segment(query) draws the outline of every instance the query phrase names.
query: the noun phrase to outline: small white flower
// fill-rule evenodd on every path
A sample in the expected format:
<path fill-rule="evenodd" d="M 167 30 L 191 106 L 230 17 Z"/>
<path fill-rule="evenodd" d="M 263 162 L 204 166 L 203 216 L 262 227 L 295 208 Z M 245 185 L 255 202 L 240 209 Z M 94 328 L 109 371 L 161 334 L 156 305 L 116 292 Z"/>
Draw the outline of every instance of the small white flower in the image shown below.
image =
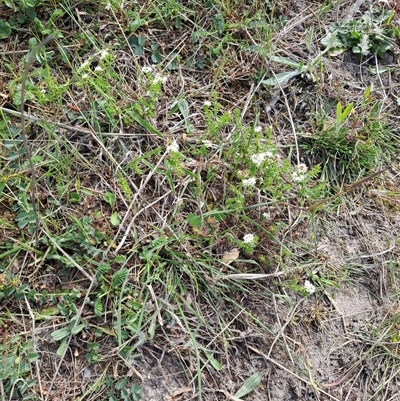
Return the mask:
<path fill-rule="evenodd" d="M 142 68 L 142 72 L 145 74 L 151 73 L 153 71 L 153 67 L 151 66 L 145 66 Z"/>
<path fill-rule="evenodd" d="M 245 234 L 243 237 L 243 243 L 249 244 L 254 242 L 255 238 L 253 234 Z"/>
<path fill-rule="evenodd" d="M 302 173 L 306 173 L 308 170 L 307 166 L 303 163 L 301 163 L 297 166 L 297 170 Z"/>
<path fill-rule="evenodd" d="M 85 73 L 82 75 L 82 79 L 86 79 L 90 76 L 86 73 Z"/>
<path fill-rule="evenodd" d="M 202 142 L 205 147 L 208 148 L 213 148 L 217 145 L 214 145 L 212 141 L 208 140 L 203 140 Z"/>
<path fill-rule="evenodd" d="M 302 163 L 300 163 L 297 167 L 297 171 L 295 171 L 292 173 L 292 177 L 293 181 L 298 182 L 304 181 L 306 178 L 306 173 L 308 169 L 306 165 Z"/>
<path fill-rule="evenodd" d="M 242 185 L 245 187 L 250 187 L 255 185 L 256 183 L 256 178 L 254 177 L 250 177 L 246 179 L 243 179 L 242 181 Z"/>
<path fill-rule="evenodd" d="M 173 152 L 179 152 L 179 145 L 176 141 L 175 138 L 171 143 L 171 144 L 166 147 L 166 150 L 168 153 Z"/>
<path fill-rule="evenodd" d="M 310 294 L 310 295 L 314 293 L 316 289 L 314 285 L 308 280 L 305 280 L 304 285 L 304 287 L 308 294 Z"/>
<path fill-rule="evenodd" d="M 212 104 L 211 101 L 207 101 L 209 100 L 205 101 L 204 102 L 204 106 L 207 107 L 211 107 Z"/>
<path fill-rule="evenodd" d="M 100 52 L 100 59 L 104 59 L 109 53 L 108 54 L 108 50 L 104 49 Z"/>
<path fill-rule="evenodd" d="M 107 2 L 106 6 L 105 7 L 106 10 L 111 10 L 111 6 L 110 2 Z"/>
<path fill-rule="evenodd" d="M 103 71 L 102 67 L 98 65 L 99 66 L 96 66 L 94 71 L 96 72 L 100 72 Z"/>
<path fill-rule="evenodd" d="M 163 84 L 164 84 L 168 81 L 168 77 L 166 76 L 161 75 L 163 74 L 157 73 L 156 73 L 154 77 L 153 83 L 156 84 L 160 82 Z"/>
<path fill-rule="evenodd" d="M 90 65 L 90 61 L 89 60 L 85 60 L 87 61 L 83 62 L 79 69 L 84 69 Z"/>
<path fill-rule="evenodd" d="M 267 220 L 270 220 L 271 218 L 271 214 L 269 212 L 265 212 L 261 215 Z"/>
<path fill-rule="evenodd" d="M 254 132 L 257 133 L 261 133 L 262 131 L 262 127 L 260 126 L 258 126 L 254 128 Z"/>
<path fill-rule="evenodd" d="M 268 151 L 266 152 L 258 153 L 250 156 L 251 161 L 258 166 L 260 166 L 266 158 L 273 158 L 274 156 L 272 152 Z"/>

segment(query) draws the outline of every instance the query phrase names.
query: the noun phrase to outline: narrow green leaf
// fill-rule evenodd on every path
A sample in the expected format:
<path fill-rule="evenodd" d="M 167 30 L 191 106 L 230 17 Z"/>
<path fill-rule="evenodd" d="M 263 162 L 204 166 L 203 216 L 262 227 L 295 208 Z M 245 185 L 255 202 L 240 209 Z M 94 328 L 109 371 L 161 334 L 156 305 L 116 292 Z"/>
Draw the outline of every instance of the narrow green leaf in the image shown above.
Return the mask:
<path fill-rule="evenodd" d="M 58 348 L 56 352 L 56 355 L 60 357 L 62 357 L 64 354 L 66 347 L 67 340 L 65 337 L 62 342 Z"/>
<path fill-rule="evenodd" d="M 160 137 L 162 137 L 162 134 L 145 120 L 140 116 L 132 110 L 130 112 L 130 116 L 139 124 L 144 128 Z"/>
<path fill-rule="evenodd" d="M 336 122 L 340 124 L 341 124 L 342 118 L 342 107 L 341 102 L 339 102 L 337 103 L 336 114 Z"/>
<path fill-rule="evenodd" d="M 283 85 L 287 83 L 290 79 L 301 74 L 302 73 L 298 70 L 291 70 L 293 71 L 284 72 L 277 74 L 273 77 L 270 78 L 266 80 L 261 81 L 262 84 L 270 86 L 274 86 L 278 84 Z"/>
<path fill-rule="evenodd" d="M 275 62 L 281 64 L 292 67 L 298 69 L 299 69 L 300 65 L 300 63 L 293 61 L 293 60 L 282 57 L 276 56 L 269 56 L 270 60 Z"/>
<path fill-rule="evenodd" d="M 353 109 L 353 107 L 354 103 L 352 101 L 351 103 L 347 105 L 347 106 L 342 113 L 342 123 L 346 120 L 348 116 Z"/>
<path fill-rule="evenodd" d="M 216 371 L 220 371 L 222 369 L 222 365 L 219 361 L 214 358 L 212 354 L 204 350 L 205 355 L 206 354 L 208 362 L 210 362 L 213 367 Z"/>
<path fill-rule="evenodd" d="M 259 372 L 255 373 L 246 380 L 242 386 L 234 396 L 238 398 L 240 398 L 246 395 L 255 390 L 261 381 L 262 380 L 262 376 Z"/>

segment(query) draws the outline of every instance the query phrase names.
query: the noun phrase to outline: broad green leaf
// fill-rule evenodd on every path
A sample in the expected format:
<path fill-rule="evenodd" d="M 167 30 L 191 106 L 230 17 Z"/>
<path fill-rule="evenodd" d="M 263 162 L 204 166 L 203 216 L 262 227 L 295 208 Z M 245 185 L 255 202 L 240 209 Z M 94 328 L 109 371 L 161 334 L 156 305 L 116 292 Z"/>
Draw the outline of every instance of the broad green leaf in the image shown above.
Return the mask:
<path fill-rule="evenodd" d="M 133 32 L 140 27 L 147 24 L 146 20 L 138 18 L 133 21 L 129 23 L 128 28 L 130 32 Z"/>
<path fill-rule="evenodd" d="M 37 312 L 33 311 L 35 320 L 38 320 L 51 318 L 56 315 L 59 311 L 58 307 L 50 307 L 41 310 Z"/>
<path fill-rule="evenodd" d="M 71 329 L 71 334 L 77 334 L 81 331 L 86 327 L 86 324 L 84 323 L 80 323 L 82 324 L 79 324 Z"/>
<path fill-rule="evenodd" d="M 67 328 L 64 328 L 57 330 L 52 333 L 51 332 L 51 337 L 56 341 L 62 340 L 70 334 L 70 330 Z"/>
<path fill-rule="evenodd" d="M 104 201 L 108 203 L 111 207 L 112 208 L 113 208 L 116 200 L 116 195 L 110 192 L 106 192 L 103 196 Z"/>
<path fill-rule="evenodd" d="M 186 99 L 180 99 L 177 101 L 177 105 L 181 113 L 185 120 L 187 120 L 189 117 L 189 107 L 188 103 Z"/>
<path fill-rule="evenodd" d="M 0 39 L 3 39 L 7 38 L 11 35 L 12 29 L 11 25 L 7 23 L 4 19 L 0 19 Z"/>
<path fill-rule="evenodd" d="M 120 224 L 121 220 L 119 216 L 118 212 L 114 212 L 111 216 L 110 221 L 113 226 L 118 226 Z"/>
<path fill-rule="evenodd" d="M 33 362 L 37 361 L 39 359 L 39 355 L 36 353 L 30 353 L 32 354 L 28 354 L 27 357 L 28 361 L 32 363 Z"/>
<path fill-rule="evenodd" d="M 190 213 L 187 217 L 188 222 L 191 227 L 200 227 L 202 223 L 202 221 L 201 216 L 200 216 L 196 214 Z"/>
<path fill-rule="evenodd" d="M 234 396 L 238 398 L 244 397 L 246 395 L 255 390 L 261 381 L 262 380 L 262 376 L 259 372 L 255 373 L 246 380 L 242 386 Z"/>

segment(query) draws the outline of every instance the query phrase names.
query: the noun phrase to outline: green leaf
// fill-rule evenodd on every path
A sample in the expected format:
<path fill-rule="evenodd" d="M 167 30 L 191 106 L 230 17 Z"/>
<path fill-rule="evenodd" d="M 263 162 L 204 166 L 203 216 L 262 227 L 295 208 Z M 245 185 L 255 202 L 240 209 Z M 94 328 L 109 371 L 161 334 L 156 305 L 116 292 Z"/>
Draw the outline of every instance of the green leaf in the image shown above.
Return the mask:
<path fill-rule="evenodd" d="M 30 353 L 32 354 L 28 354 L 27 357 L 28 361 L 32 363 L 33 362 L 37 361 L 39 359 L 39 355 L 36 353 Z"/>
<path fill-rule="evenodd" d="M 7 38 L 11 35 L 12 29 L 11 25 L 7 23 L 4 19 L 0 19 L 0 39 L 3 39 Z"/>
<path fill-rule="evenodd" d="M 180 99 L 177 101 L 177 105 L 181 113 L 185 120 L 187 120 L 189 117 L 189 107 L 188 103 L 186 99 Z"/>
<path fill-rule="evenodd" d="M 51 337 L 56 341 L 62 340 L 70 334 L 70 330 L 67 328 L 64 328 L 57 330 L 52 333 L 51 332 Z"/>
<path fill-rule="evenodd" d="M 133 385 L 132 385 L 130 390 L 131 392 L 132 397 L 134 401 L 138 401 L 141 399 L 142 391 L 142 386 L 135 384 Z"/>
<path fill-rule="evenodd" d="M 73 202 L 79 202 L 80 200 L 80 196 L 78 192 L 71 192 L 70 197 L 70 201 Z"/>
<path fill-rule="evenodd" d="M 262 376 L 259 372 L 255 373 L 246 380 L 242 386 L 234 396 L 238 398 L 241 398 L 248 394 L 256 389 L 260 382 L 261 382 Z"/>
<path fill-rule="evenodd" d="M 352 49 L 354 53 L 358 53 L 363 55 L 366 56 L 370 53 L 371 43 L 369 36 L 366 34 L 362 34 L 361 37 L 357 46 L 353 47 L 353 49 Z"/>
<path fill-rule="evenodd" d="M 210 362 L 213 367 L 216 371 L 220 371 L 222 368 L 222 366 L 220 362 L 214 358 L 212 354 L 204 350 L 205 355 L 206 354 L 208 362 Z"/>
<path fill-rule="evenodd" d="M 103 314 L 103 304 L 101 299 L 97 297 L 94 303 L 94 310 L 96 317 L 101 317 Z"/>
<path fill-rule="evenodd" d="M 140 116 L 133 110 L 130 110 L 129 112 L 129 116 L 131 117 L 139 124 L 144 128 L 160 137 L 162 137 L 162 134 L 150 124 Z"/>
<path fill-rule="evenodd" d="M 118 271 L 114 273 L 111 284 L 114 289 L 119 289 L 128 277 L 129 272 L 128 271 L 127 269 L 123 268 Z"/>
<path fill-rule="evenodd" d="M 121 220 L 119 216 L 118 212 L 114 212 L 111 216 L 110 221 L 113 226 L 118 226 L 120 224 Z"/>
<path fill-rule="evenodd" d="M 202 219 L 201 216 L 191 213 L 187 216 L 187 218 L 188 222 L 191 227 L 200 227 L 202 223 Z"/>
<path fill-rule="evenodd" d="M 353 109 L 354 102 L 353 104 L 353 102 L 347 105 L 345 109 L 343 111 L 342 108 L 341 102 L 338 102 L 337 107 L 337 124 L 341 125 L 342 124 L 345 122 L 349 114 Z"/>
<path fill-rule="evenodd" d="M 298 69 L 300 69 L 301 64 L 290 59 L 282 57 L 276 56 L 270 56 L 269 58 L 270 60 L 275 62 L 281 64 Z"/>
<path fill-rule="evenodd" d="M 126 260 L 126 256 L 124 255 L 117 255 L 114 260 L 116 263 L 123 264 Z"/>
<path fill-rule="evenodd" d="M 86 324 L 84 323 L 82 323 L 77 325 L 71 329 L 71 334 L 77 334 L 81 331 L 86 327 Z"/>
<path fill-rule="evenodd" d="M 113 208 L 115 204 L 116 198 L 115 194 L 110 192 L 106 192 L 103 196 L 104 201 L 108 203 L 111 207 L 112 208 Z"/>
<path fill-rule="evenodd" d="M 124 378 L 119 380 L 115 383 L 115 387 L 117 390 L 121 390 L 127 387 L 128 381 L 128 379 L 126 378 Z"/>
<path fill-rule="evenodd" d="M 41 310 L 37 312 L 33 312 L 35 320 L 38 320 L 51 318 L 56 315 L 59 311 L 58 307 L 50 307 Z"/>
<path fill-rule="evenodd" d="M 56 352 L 56 355 L 60 357 L 62 357 L 64 354 L 66 347 L 67 342 L 67 338 L 64 338 L 62 341 L 62 342 L 58 348 Z"/>
<path fill-rule="evenodd" d="M 142 19 L 138 18 L 133 21 L 129 23 L 128 28 L 130 32 L 133 32 L 140 27 L 147 24 L 145 23 L 147 23 L 145 19 Z"/>
<path fill-rule="evenodd" d="M 277 74 L 273 77 L 270 78 L 266 80 L 261 81 L 261 83 L 269 86 L 284 85 L 292 78 L 301 74 L 303 72 L 301 72 L 297 70 L 292 71 L 284 72 Z"/>

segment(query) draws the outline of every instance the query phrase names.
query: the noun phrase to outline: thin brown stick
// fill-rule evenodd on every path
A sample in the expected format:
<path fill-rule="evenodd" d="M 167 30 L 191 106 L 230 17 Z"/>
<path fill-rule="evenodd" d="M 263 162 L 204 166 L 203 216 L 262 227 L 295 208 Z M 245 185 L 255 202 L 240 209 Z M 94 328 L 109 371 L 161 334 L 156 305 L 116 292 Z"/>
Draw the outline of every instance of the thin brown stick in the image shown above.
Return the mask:
<path fill-rule="evenodd" d="M 321 205 L 331 201 L 344 194 L 352 190 L 366 182 L 380 175 L 390 168 L 388 167 L 384 169 L 374 173 L 355 182 L 347 186 L 345 186 L 345 188 L 341 190 L 337 193 L 312 205 L 307 208 L 306 210 L 308 211 L 312 210 Z"/>

